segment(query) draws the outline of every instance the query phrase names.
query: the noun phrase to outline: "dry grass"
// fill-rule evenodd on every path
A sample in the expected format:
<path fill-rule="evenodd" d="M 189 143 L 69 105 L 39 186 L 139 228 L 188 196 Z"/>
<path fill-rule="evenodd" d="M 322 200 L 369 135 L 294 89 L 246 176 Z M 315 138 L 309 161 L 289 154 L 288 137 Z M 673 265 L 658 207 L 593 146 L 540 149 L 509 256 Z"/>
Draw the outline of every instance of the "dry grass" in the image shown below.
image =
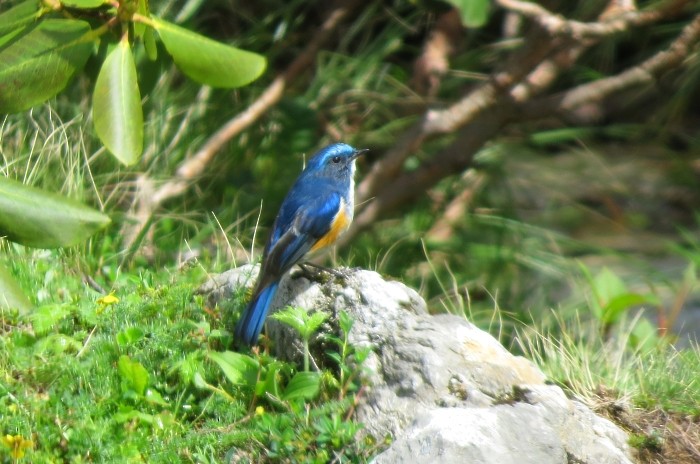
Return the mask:
<path fill-rule="evenodd" d="M 661 409 L 650 410 L 637 408 L 627 404 L 621 404 L 618 399 L 619 393 L 600 388 L 598 392 L 599 402 L 594 409 L 599 414 L 611 420 L 630 434 L 630 444 L 636 448 L 638 461 L 645 464 L 696 464 L 700 462 L 700 416 L 694 416 L 668 412 Z"/>

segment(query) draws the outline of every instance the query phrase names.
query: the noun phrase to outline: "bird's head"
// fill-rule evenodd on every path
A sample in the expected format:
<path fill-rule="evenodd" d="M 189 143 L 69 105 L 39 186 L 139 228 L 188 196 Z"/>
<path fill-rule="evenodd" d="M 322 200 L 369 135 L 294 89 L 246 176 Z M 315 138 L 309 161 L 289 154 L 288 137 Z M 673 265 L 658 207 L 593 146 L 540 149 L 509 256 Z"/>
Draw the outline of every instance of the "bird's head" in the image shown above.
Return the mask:
<path fill-rule="evenodd" d="M 362 154 L 368 151 L 367 149 L 356 149 L 351 146 L 344 143 L 335 143 L 325 147 L 315 154 L 309 161 L 305 169 L 306 172 L 326 177 L 338 177 L 342 178 L 346 176 L 353 177 L 355 166 L 355 160 Z"/>

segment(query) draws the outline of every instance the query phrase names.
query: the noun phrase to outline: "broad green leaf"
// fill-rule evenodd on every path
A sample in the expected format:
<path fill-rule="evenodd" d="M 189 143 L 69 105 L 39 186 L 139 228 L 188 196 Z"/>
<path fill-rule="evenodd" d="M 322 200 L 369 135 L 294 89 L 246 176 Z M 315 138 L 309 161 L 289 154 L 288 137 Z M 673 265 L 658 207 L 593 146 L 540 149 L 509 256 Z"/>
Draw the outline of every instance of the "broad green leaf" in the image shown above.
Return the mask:
<path fill-rule="evenodd" d="M 231 383 L 235 385 L 240 385 L 253 386 L 255 385 L 259 368 L 258 362 L 252 357 L 242 354 L 230 351 L 223 352 L 209 352 L 208 357 L 217 364 L 222 370 L 224 374 Z"/>
<path fill-rule="evenodd" d="M 107 1 L 105 0 L 61 0 L 63 4 L 70 7 L 83 8 L 95 8 L 99 7 Z"/>
<path fill-rule="evenodd" d="M 24 185 L 16 181 L 0 177 L 0 235 L 23 245 L 41 248 L 51 248 L 75 245 L 83 241 L 110 222 L 109 217 L 76 201 Z"/>
<path fill-rule="evenodd" d="M 122 163 L 126 165 L 133 165 L 139 158 L 143 148 L 143 115 L 135 65 L 133 56 L 128 41 L 121 41 L 107 56 L 98 75 L 93 96 L 93 120 L 97 135 L 111 153 Z"/>
<path fill-rule="evenodd" d="M 122 391 L 125 393 L 133 392 L 142 397 L 145 394 L 149 379 L 148 373 L 141 363 L 137 361 L 132 361 L 127 355 L 121 355 L 118 361 L 118 370 L 122 380 Z"/>
<path fill-rule="evenodd" d="M 286 400 L 303 399 L 310 400 L 317 396 L 320 389 L 321 376 L 316 372 L 298 372 L 290 381 L 284 391 L 282 399 Z"/>
<path fill-rule="evenodd" d="M 0 265 L 0 309 L 17 309 L 21 315 L 27 313 L 31 310 L 32 306 L 14 278 L 4 266 Z"/>
<path fill-rule="evenodd" d="M 477 28 L 483 26 L 488 19 L 491 0 L 446 0 L 459 10 L 462 22 L 466 27 Z"/>
<path fill-rule="evenodd" d="M 168 52 L 173 58 L 177 66 L 189 77 L 198 82 L 215 87 L 233 88 L 243 86 L 258 78 L 266 68 L 266 59 L 260 55 L 223 44 L 158 18 L 152 17 L 153 26 L 157 31 Z"/>
<path fill-rule="evenodd" d="M 610 324 L 617 323 L 625 312 L 633 307 L 648 304 L 658 304 L 658 298 L 652 295 L 645 295 L 633 293 L 624 294 L 618 295 L 612 298 L 603 309 L 603 313 L 601 321 L 606 324 Z"/>
<path fill-rule="evenodd" d="M 627 287 L 619 276 L 612 272 L 609 268 L 605 267 L 595 276 L 593 286 L 600 303 L 604 306 L 608 304 L 612 299 L 618 296 L 623 295 L 628 293 Z"/>
<path fill-rule="evenodd" d="M 29 0 L 15 6 L 0 14 L 0 37 L 8 32 L 22 27 L 30 23 L 36 19 L 40 10 L 38 0 Z"/>
<path fill-rule="evenodd" d="M 66 19 L 47 19 L 26 27 L 0 48 L 0 109 L 0 113 L 10 113 L 23 111 L 52 97 L 65 88 L 75 73 L 83 68 L 92 50 L 92 43 L 78 40 L 90 30 L 89 24 L 83 21 Z"/>

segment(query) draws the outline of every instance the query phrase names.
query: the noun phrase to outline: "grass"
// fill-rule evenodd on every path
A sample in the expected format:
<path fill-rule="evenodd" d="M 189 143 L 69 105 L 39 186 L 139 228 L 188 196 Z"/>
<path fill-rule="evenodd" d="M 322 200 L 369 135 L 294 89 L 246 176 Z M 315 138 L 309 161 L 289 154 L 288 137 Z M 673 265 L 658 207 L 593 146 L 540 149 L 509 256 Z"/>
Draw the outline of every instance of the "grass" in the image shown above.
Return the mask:
<path fill-rule="evenodd" d="M 109 294 L 97 292 L 81 282 L 80 274 L 65 271 L 75 270 L 75 259 L 61 252 L 33 251 L 15 247 L 5 252 L 3 261 L 10 262 L 15 275 L 39 305 L 27 320 L 5 312 L 0 317 L 0 405 L 4 445 L 0 445 L 0 462 L 222 462 L 226 455 L 257 461 L 262 458 L 286 462 L 327 462 L 333 458 L 363 461 L 379 448 L 373 442 L 355 440 L 361 427 L 346 417 L 352 402 L 354 388 L 349 381 L 340 386 L 330 371 L 319 376 L 314 396 L 289 390 L 298 367 L 270 358 L 265 352 L 237 357 L 257 366 L 252 383 L 245 383 L 230 376 L 233 368 L 214 355 L 235 356 L 226 351 L 232 337 L 228 332 L 233 307 L 240 303 L 240 296 L 225 308 L 208 308 L 202 298 L 192 294 L 206 274 L 199 265 L 155 272 L 144 269 L 119 275 Z"/>

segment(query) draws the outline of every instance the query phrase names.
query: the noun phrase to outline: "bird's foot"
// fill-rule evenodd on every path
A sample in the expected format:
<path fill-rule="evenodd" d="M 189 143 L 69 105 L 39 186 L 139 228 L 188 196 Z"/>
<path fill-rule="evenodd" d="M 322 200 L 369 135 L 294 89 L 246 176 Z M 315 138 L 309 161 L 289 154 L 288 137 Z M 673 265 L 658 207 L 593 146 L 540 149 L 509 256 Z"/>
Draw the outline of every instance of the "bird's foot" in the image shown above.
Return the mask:
<path fill-rule="evenodd" d="M 300 276 L 312 281 L 323 283 L 325 283 L 329 280 L 327 274 L 331 275 L 337 279 L 344 279 L 348 277 L 351 270 L 349 269 L 337 270 L 307 262 L 305 263 L 299 263 L 300 272 L 295 277 Z"/>

